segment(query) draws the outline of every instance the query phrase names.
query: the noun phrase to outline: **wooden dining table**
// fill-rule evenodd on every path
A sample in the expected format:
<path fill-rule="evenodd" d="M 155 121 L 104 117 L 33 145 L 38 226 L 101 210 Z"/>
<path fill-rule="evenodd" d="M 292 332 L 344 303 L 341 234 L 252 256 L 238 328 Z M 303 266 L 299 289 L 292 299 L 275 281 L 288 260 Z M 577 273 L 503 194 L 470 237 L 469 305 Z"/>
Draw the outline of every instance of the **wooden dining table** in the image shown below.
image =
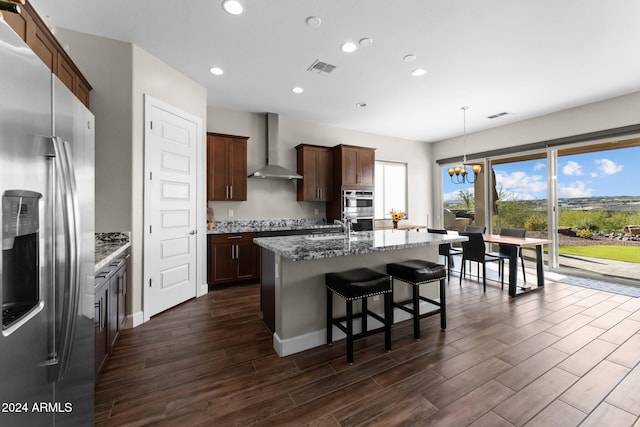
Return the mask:
<path fill-rule="evenodd" d="M 509 287 L 508 292 L 511 298 L 529 291 L 542 288 L 544 287 L 543 245 L 552 243 L 551 240 L 545 239 L 522 237 L 506 236 L 494 234 L 482 234 L 486 243 L 499 244 L 507 245 L 511 249 L 509 260 Z M 518 248 L 535 246 L 536 258 L 537 288 L 532 288 L 528 286 L 518 286 L 517 281 L 518 267 L 517 263 L 518 257 Z"/>

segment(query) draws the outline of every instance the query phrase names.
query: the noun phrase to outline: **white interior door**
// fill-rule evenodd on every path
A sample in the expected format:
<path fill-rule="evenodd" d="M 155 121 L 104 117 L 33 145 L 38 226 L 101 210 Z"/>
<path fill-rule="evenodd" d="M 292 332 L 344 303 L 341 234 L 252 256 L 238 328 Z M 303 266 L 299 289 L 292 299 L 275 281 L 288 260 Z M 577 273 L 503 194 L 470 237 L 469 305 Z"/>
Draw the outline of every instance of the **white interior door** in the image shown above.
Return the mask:
<path fill-rule="evenodd" d="M 145 298 L 144 315 L 145 319 L 196 296 L 197 292 L 197 239 L 196 160 L 199 125 L 192 117 L 156 100 L 152 99 L 145 103 L 145 235 L 144 256 Z"/>

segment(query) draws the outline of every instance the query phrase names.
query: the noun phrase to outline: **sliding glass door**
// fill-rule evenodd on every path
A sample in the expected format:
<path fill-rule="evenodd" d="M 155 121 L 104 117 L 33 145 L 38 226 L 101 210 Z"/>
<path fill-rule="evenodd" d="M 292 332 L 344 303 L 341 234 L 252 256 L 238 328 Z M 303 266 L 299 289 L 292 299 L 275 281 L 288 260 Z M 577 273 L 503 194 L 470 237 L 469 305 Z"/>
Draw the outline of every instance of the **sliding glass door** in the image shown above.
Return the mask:
<path fill-rule="evenodd" d="M 630 140 L 612 144 L 603 144 L 558 150 L 557 193 L 558 266 L 563 270 L 604 276 L 637 279 L 640 265 L 640 189 L 633 176 L 640 161 L 640 147 L 634 144 L 638 141 Z"/>
<path fill-rule="evenodd" d="M 537 237 L 547 237 L 548 224 L 547 217 L 547 165 L 546 152 L 525 156 L 491 161 L 493 176 L 490 190 L 494 195 L 492 206 L 492 232 L 498 234 L 502 228 L 523 228 Z"/>
<path fill-rule="evenodd" d="M 491 219 L 491 233 L 500 234 L 502 229 L 526 229 L 526 237 L 547 238 L 549 233 L 548 214 L 548 177 L 547 152 L 542 152 L 521 156 L 491 160 L 492 177 L 489 181 L 490 191 L 493 195 L 492 201 L 490 205 Z M 535 251 L 533 247 L 523 248 L 523 254 L 527 264 L 533 268 L 535 257 Z"/>
<path fill-rule="evenodd" d="M 640 163 L 640 137 L 625 140 L 577 145 L 506 157 L 488 158 L 475 184 L 451 184 L 447 166 L 443 167 L 444 213 L 444 224 L 447 229 L 460 231 L 465 224 L 486 225 L 489 231 L 498 234 L 502 228 L 524 228 L 528 237 L 548 238 L 554 243 L 545 248 L 545 262 L 550 269 L 577 275 L 637 280 L 640 275 L 640 188 L 631 175 Z M 526 258 L 533 259 L 533 254 L 524 253 Z"/>

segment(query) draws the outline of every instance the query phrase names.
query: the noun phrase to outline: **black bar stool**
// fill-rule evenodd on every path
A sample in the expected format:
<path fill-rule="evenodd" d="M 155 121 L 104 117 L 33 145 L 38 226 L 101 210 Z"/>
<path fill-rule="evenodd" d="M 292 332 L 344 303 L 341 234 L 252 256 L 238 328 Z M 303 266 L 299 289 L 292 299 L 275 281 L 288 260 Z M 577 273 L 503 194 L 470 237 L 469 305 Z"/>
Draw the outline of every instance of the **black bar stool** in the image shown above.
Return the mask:
<path fill-rule="evenodd" d="M 393 263 L 387 264 L 387 273 L 392 276 L 394 285 L 396 278 L 413 286 L 411 299 L 397 302 L 393 301 L 393 306 L 403 310 L 413 315 L 414 331 L 414 339 L 420 339 L 420 319 L 428 317 L 440 313 L 441 329 L 446 329 L 446 315 L 445 292 L 444 284 L 447 274 L 446 267 L 443 265 L 423 260 L 414 259 L 398 263 Z M 440 300 L 436 301 L 419 295 L 419 286 L 425 284 L 434 282 L 439 280 L 439 292 Z M 420 299 L 436 306 L 436 309 L 420 314 Z M 411 304 L 411 308 L 407 307 L 407 304 Z"/>
<path fill-rule="evenodd" d="M 367 268 L 359 268 L 336 273 L 326 273 L 325 280 L 327 291 L 327 344 L 332 344 L 332 326 L 335 325 L 347 335 L 347 363 L 352 364 L 354 359 L 353 352 L 353 340 L 372 335 L 384 331 L 385 335 L 385 351 L 391 351 L 391 327 L 393 320 L 392 305 L 392 288 L 390 276 Z M 367 298 L 384 293 L 384 318 L 367 309 Z M 333 318 L 333 292 L 342 297 L 346 302 L 346 316 L 338 318 Z M 383 323 L 383 326 L 371 330 L 367 329 L 367 315 Z M 353 334 L 353 318 L 362 318 L 362 331 L 357 334 Z M 353 300 L 362 300 L 362 308 L 360 313 L 353 314 Z M 346 327 L 341 323 L 346 322 Z"/>

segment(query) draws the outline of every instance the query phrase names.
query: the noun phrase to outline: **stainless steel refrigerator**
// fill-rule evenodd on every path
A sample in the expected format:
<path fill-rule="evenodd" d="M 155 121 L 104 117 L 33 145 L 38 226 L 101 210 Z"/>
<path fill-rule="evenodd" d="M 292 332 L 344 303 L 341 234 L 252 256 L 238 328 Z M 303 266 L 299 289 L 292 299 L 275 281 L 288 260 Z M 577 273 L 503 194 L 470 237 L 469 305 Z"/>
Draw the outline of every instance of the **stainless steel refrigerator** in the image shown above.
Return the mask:
<path fill-rule="evenodd" d="M 2 304 L 2 330 L 0 335 L 0 426 L 91 426 L 94 422 L 94 231 L 94 117 L 22 41 L 4 21 L 0 18 L 0 191 L 1 205 L 0 300 Z"/>

